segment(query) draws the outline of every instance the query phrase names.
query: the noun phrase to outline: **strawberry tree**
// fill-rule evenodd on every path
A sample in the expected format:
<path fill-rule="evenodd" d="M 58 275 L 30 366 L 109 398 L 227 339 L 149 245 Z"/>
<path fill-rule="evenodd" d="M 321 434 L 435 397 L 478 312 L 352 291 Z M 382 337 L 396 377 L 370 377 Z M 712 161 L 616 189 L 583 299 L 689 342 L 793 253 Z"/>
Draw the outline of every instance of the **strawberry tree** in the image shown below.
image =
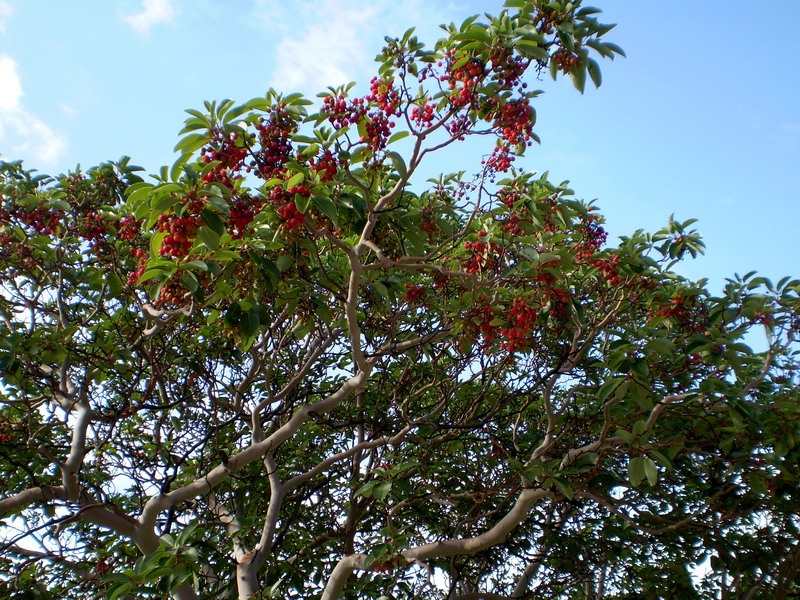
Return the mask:
<path fill-rule="evenodd" d="M 188 112 L 173 165 L 145 181 L 127 159 L 50 179 L 10 162 L 0 166 L 0 316 L 1 588 L 8 597 L 71 597 L 410 598 L 654 597 L 678 592 L 683 597 L 787 597 L 798 590 L 798 348 L 800 280 L 774 282 L 750 274 L 732 279 L 720 295 L 675 273 L 676 263 L 704 249 L 691 221 L 671 221 L 657 233 L 638 231 L 610 245 L 597 207 L 575 199 L 570 188 L 524 168 L 526 149 L 536 142 L 534 83 L 544 74 L 570 78 L 578 89 L 602 83 L 597 59 L 622 55 L 594 10 L 577 1 L 509 0 L 503 14 L 445 27 L 445 37 L 429 49 L 410 32 L 387 39 L 366 92 L 353 85 L 326 89 L 317 101 L 273 91 L 240 105 L 225 99 Z M 486 141 L 474 163 L 426 181 L 420 174 L 467 139 Z"/>

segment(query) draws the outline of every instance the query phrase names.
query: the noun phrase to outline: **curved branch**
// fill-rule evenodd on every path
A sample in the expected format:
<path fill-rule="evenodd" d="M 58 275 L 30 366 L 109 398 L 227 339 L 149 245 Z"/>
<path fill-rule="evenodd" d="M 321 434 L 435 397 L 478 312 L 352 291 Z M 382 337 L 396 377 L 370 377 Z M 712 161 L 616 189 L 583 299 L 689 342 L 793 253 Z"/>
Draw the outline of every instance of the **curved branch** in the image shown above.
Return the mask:
<path fill-rule="evenodd" d="M 366 383 L 375 361 L 366 361 L 367 370 L 362 371 L 345 381 L 338 390 L 326 398 L 315 403 L 302 405 L 287 422 L 263 441 L 251 444 L 248 448 L 230 457 L 227 463 L 219 465 L 202 477 L 171 492 L 155 495 L 146 503 L 139 520 L 143 528 L 153 536 L 157 517 L 164 510 L 209 492 L 226 479 L 236 470 L 262 458 L 296 433 L 302 424 L 309 420 L 312 414 L 322 414 L 330 411 Z"/>
<path fill-rule="evenodd" d="M 555 493 L 542 489 L 523 489 L 514 505 L 505 516 L 490 529 L 477 537 L 439 541 L 430 543 L 403 551 L 400 555 L 408 562 L 444 557 L 475 554 L 483 550 L 503 543 L 514 529 L 526 519 L 531 508 L 542 499 L 557 497 Z M 367 554 L 354 554 L 342 558 L 333 570 L 320 600 L 338 600 L 348 579 L 355 569 L 369 569 Z"/>

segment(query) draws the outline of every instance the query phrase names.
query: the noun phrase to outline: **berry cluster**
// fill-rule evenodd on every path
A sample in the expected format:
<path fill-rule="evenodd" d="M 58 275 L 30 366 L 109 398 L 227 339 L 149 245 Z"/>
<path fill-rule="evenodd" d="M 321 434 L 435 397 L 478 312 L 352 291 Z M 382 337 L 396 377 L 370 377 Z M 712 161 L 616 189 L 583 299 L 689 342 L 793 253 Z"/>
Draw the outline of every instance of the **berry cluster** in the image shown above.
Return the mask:
<path fill-rule="evenodd" d="M 312 162 L 310 169 L 312 171 L 320 174 L 320 180 L 323 182 L 332 181 L 336 175 L 338 167 L 336 159 L 330 150 L 325 150 L 322 155 Z"/>
<path fill-rule="evenodd" d="M 427 103 L 422 106 L 414 106 L 411 111 L 410 116 L 411 121 L 415 123 L 418 128 L 423 129 L 431 126 L 435 117 L 435 104 Z"/>
<path fill-rule="evenodd" d="M 425 290 L 424 286 L 417 284 L 409 284 L 407 283 L 403 285 L 406 289 L 404 296 L 404 301 L 409 304 L 418 304 L 425 295 Z"/>
<path fill-rule="evenodd" d="M 513 298 L 511 307 L 508 312 L 508 327 L 500 328 L 499 332 L 505 339 L 501 343 L 501 347 L 511 353 L 530 348 L 530 334 L 537 323 L 538 310 L 528 305 L 524 299 L 520 297 Z"/>
<path fill-rule="evenodd" d="M 496 272 L 500 267 L 504 253 L 502 248 L 493 242 L 474 241 L 476 242 L 466 242 L 463 247 L 470 251 L 470 256 L 462 262 L 462 269 L 468 273 L 473 274 L 489 273 Z"/>
<path fill-rule="evenodd" d="M 167 305 L 178 306 L 183 304 L 188 292 L 177 279 L 171 279 L 166 281 L 160 290 L 158 298 L 154 304 L 159 307 Z"/>
<path fill-rule="evenodd" d="M 613 255 L 615 256 L 597 258 L 588 262 L 589 265 L 597 268 L 603 279 L 613 286 L 619 286 L 623 281 L 618 270 L 619 262 L 619 255 Z"/>
<path fill-rule="evenodd" d="M 607 233 L 604 228 L 600 225 L 596 216 L 590 215 L 586 220 L 581 230 L 582 237 L 577 246 L 576 253 L 576 260 L 579 262 L 584 262 L 589 260 L 605 243 L 607 239 Z"/>
<path fill-rule="evenodd" d="M 217 132 L 216 137 L 217 148 L 210 146 L 201 149 L 201 159 L 207 164 L 218 160 L 221 168 L 237 170 L 241 168 L 242 161 L 247 157 L 248 148 L 245 146 L 236 145 L 239 138 L 239 133 L 232 133 L 226 137 Z"/>
<path fill-rule="evenodd" d="M 365 142 L 373 153 L 377 153 L 385 148 L 392 129 L 395 125 L 383 111 L 373 111 L 367 117 L 365 123 L 366 134 L 361 137 L 360 141 Z"/>
<path fill-rule="evenodd" d="M 492 343 L 496 332 L 496 327 L 492 325 L 495 317 L 494 313 L 488 301 L 487 296 L 482 295 L 478 298 L 480 303 L 475 305 L 468 313 L 465 317 L 465 325 L 468 330 L 481 335 L 486 343 Z"/>
<path fill-rule="evenodd" d="M 324 98 L 321 112 L 328 115 L 328 119 L 332 126 L 337 130 L 352 124 L 356 124 L 366 115 L 365 100 L 362 98 L 355 98 L 349 103 L 344 95 L 328 96 Z"/>
<path fill-rule="evenodd" d="M 394 85 L 392 80 L 373 77 L 370 82 L 370 94 L 365 97 L 365 100 L 375 105 L 379 110 L 384 112 L 388 116 L 393 116 L 399 113 L 402 98 Z"/>
<path fill-rule="evenodd" d="M 521 211 L 517 209 L 517 203 L 521 197 L 520 193 L 512 184 L 501 189 L 498 193 L 499 200 L 508 208 L 509 214 L 502 226 L 505 231 L 512 236 L 522 235 L 524 231 L 521 224 L 530 220 L 521 218 Z"/>
<path fill-rule="evenodd" d="M 421 212 L 422 218 L 419 225 L 420 229 L 426 233 L 429 242 L 432 242 L 435 236 L 439 232 L 439 228 L 434 218 L 434 209 L 430 206 L 423 207 Z"/>
<path fill-rule="evenodd" d="M 37 233 L 42 234 L 54 235 L 56 232 L 60 223 L 64 216 L 63 211 L 53 210 L 47 210 L 42 207 L 37 207 L 27 211 L 20 211 L 15 215 L 21 222 L 30 227 Z"/>
<path fill-rule="evenodd" d="M 328 119 L 335 129 L 339 129 L 355 124 L 363 123 L 365 131 L 360 141 L 367 144 L 368 148 L 375 154 L 385 149 L 388 139 L 395 124 L 390 118 L 396 114 L 399 109 L 400 98 L 395 89 L 389 84 L 373 78 L 371 87 L 373 92 L 364 98 L 356 98 L 349 102 L 343 95 L 325 97 L 321 113 L 328 115 Z M 372 103 L 377 109 L 368 113 L 368 108 Z"/>
<path fill-rule="evenodd" d="M 509 89 L 519 85 L 526 88 L 526 84 L 521 83 L 521 78 L 529 65 L 530 62 L 519 56 L 515 57 L 512 48 L 504 46 L 495 46 L 491 51 L 490 55 L 491 69 L 491 77 L 498 82 L 502 86 Z"/>
<path fill-rule="evenodd" d="M 202 179 L 207 182 L 217 182 L 227 187 L 232 188 L 231 176 L 236 176 L 241 170 L 249 149 L 244 145 L 239 145 L 239 133 L 232 133 L 226 136 L 221 132 L 216 132 L 213 144 L 201 150 L 201 160 L 207 164 L 214 163 L 211 169 L 203 175 Z"/>
<path fill-rule="evenodd" d="M 233 198 L 231 202 L 230 212 L 227 223 L 232 238 L 238 239 L 244 236 L 248 231 L 248 227 L 253 220 L 255 216 L 261 209 L 263 203 L 260 198 L 247 195 L 241 195 Z"/>
<path fill-rule="evenodd" d="M 581 61 L 580 57 L 576 54 L 563 48 L 561 48 L 552 55 L 551 60 L 557 65 L 558 69 L 564 73 L 570 73 L 579 65 Z"/>
<path fill-rule="evenodd" d="M 105 243 L 104 237 L 107 230 L 107 226 L 103 217 L 99 214 L 89 210 L 81 221 L 78 235 L 82 238 L 90 242 L 90 247 L 95 251 L 99 250 Z"/>
<path fill-rule="evenodd" d="M 11 429 L 11 425 L 6 418 L 0 416 L 0 444 L 10 444 L 13 439 L 10 433 Z"/>
<path fill-rule="evenodd" d="M 304 225 L 305 221 L 305 215 L 298 210 L 294 201 L 289 201 L 278 210 L 279 217 L 284 221 L 283 225 L 287 231 L 291 231 Z"/>
<path fill-rule="evenodd" d="M 503 229 L 511 236 L 517 236 L 522 235 L 524 231 L 521 225 L 523 221 L 520 217 L 519 211 L 514 210 L 509 215 L 503 225 Z"/>
<path fill-rule="evenodd" d="M 158 231 L 161 232 L 167 231 L 168 235 L 164 238 L 158 254 L 179 258 L 186 256 L 193 245 L 193 240 L 197 232 L 199 225 L 199 218 L 194 215 L 179 217 L 175 215 L 160 215 L 158 218 Z"/>
<path fill-rule="evenodd" d="M 549 306 L 549 313 L 552 320 L 562 325 L 569 320 L 569 308 L 572 295 L 567 289 L 560 287 L 554 287 L 547 290 L 547 300 L 542 302 L 542 307 Z M 560 326 L 553 330 L 557 334 L 560 330 Z"/>
<path fill-rule="evenodd" d="M 292 151 L 291 136 L 296 132 L 298 127 L 296 122 L 283 106 L 277 105 L 267 119 L 262 118 L 256 127 L 261 148 L 251 165 L 257 167 L 258 176 L 264 179 L 279 177 L 283 174 L 286 164 L 292 157 Z"/>
<path fill-rule="evenodd" d="M 516 100 L 508 100 L 499 107 L 494 120 L 493 125 L 499 137 L 506 141 L 510 145 L 515 146 L 523 144 L 530 146 L 533 135 L 533 126 L 535 119 L 535 113 L 529 102 L 528 98 L 524 97 Z"/>
<path fill-rule="evenodd" d="M 702 332 L 705 326 L 704 321 L 697 313 L 697 301 L 695 297 L 686 297 L 681 294 L 678 294 L 669 299 L 667 303 L 661 306 L 651 306 L 648 310 L 652 318 L 660 317 L 671 320 L 682 328 L 691 333 L 697 333 Z"/>
<path fill-rule="evenodd" d="M 511 153 L 510 147 L 504 144 L 502 145 L 495 146 L 490 156 L 482 161 L 486 168 L 487 173 L 491 175 L 498 172 L 508 172 L 516 158 Z"/>
<path fill-rule="evenodd" d="M 449 98 L 451 105 L 456 108 L 461 108 L 472 104 L 476 98 L 476 92 L 480 87 L 483 80 L 489 73 L 482 61 L 476 58 L 471 58 L 462 64 L 461 57 L 453 50 L 448 53 L 447 60 L 446 72 L 440 76 L 440 81 L 447 83 L 451 92 Z M 439 62 L 440 68 L 443 63 Z"/>
<path fill-rule="evenodd" d="M 565 16 L 555 7 L 546 6 L 538 9 L 538 14 L 535 19 L 537 23 L 537 32 L 541 34 L 550 34 L 554 33 L 554 27 L 560 23 L 564 18 Z"/>
<path fill-rule="evenodd" d="M 539 205 L 540 203 L 542 211 L 541 215 L 543 232 L 553 233 L 559 231 L 560 227 L 554 216 L 559 210 L 558 201 L 558 196 L 554 195 L 547 198 L 540 200 Z"/>
<path fill-rule="evenodd" d="M 547 308 L 550 319 L 554 322 L 558 324 L 554 329 L 555 334 L 561 331 L 560 325 L 569 320 L 569 308 L 573 294 L 565 288 L 559 285 L 556 275 L 548 268 L 540 264 L 537 273 L 534 277 L 534 282 L 536 283 L 541 295 L 541 308 Z"/>
<path fill-rule="evenodd" d="M 458 114 L 446 123 L 446 128 L 450 135 L 456 138 L 460 141 L 464 140 L 471 127 L 471 122 L 466 114 Z"/>
<path fill-rule="evenodd" d="M 117 237 L 122 240 L 133 241 L 139 237 L 141 228 L 141 222 L 134 217 L 130 216 L 127 216 L 120 219 L 117 224 L 117 231 L 118 229 Z"/>
<path fill-rule="evenodd" d="M 32 246 L 24 241 L 19 241 L 11 234 L 0 231 L 0 261 L 4 262 L 4 269 L 0 269 L 0 281 L 7 281 L 12 280 L 15 276 L 16 268 L 9 268 L 12 264 L 20 267 L 25 270 L 32 271 L 39 267 L 41 261 L 33 255 Z"/>
<path fill-rule="evenodd" d="M 131 286 L 135 285 L 139 280 L 146 270 L 147 254 L 142 248 L 131 248 L 130 253 L 133 256 L 137 259 L 137 269 L 128 276 L 127 284 Z"/>

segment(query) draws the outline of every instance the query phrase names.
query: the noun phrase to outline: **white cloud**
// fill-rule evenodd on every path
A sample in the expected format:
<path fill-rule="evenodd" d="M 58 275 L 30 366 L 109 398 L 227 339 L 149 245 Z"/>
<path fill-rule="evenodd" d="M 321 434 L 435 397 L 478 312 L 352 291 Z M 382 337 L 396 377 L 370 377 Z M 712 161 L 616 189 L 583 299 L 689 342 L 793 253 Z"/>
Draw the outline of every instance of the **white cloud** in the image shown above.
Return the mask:
<path fill-rule="evenodd" d="M 383 37 L 388 34 L 398 36 L 414 24 L 425 24 L 424 40 L 431 45 L 438 36 L 432 23 L 438 23 L 439 12 L 423 0 L 375 0 L 369 3 L 354 3 L 350 0 L 301 0 L 291 3 L 279 3 L 272 0 L 256 0 L 256 8 L 253 14 L 253 25 L 279 37 L 276 47 L 275 67 L 269 84 L 283 92 L 301 91 L 312 96 L 330 86 L 340 85 L 352 81 L 365 82 L 364 77 L 373 70 L 373 59 L 383 45 Z"/>
<path fill-rule="evenodd" d="M 4 113 L 18 109 L 21 103 L 21 98 L 23 94 L 20 81 L 16 71 L 16 63 L 8 55 L 0 54 L 0 112 Z"/>
<path fill-rule="evenodd" d="M 277 46 L 276 55 L 276 64 L 271 84 L 278 89 L 287 92 L 301 90 L 309 93 L 323 90 L 326 86 L 343 84 L 355 78 L 357 72 L 367 60 L 366 32 L 374 21 L 376 13 L 375 7 L 364 3 L 360 5 L 338 0 L 325 0 L 313 16 L 309 14 L 299 36 L 296 29 L 283 37 Z"/>
<path fill-rule="evenodd" d="M 122 20 L 128 24 L 138 33 L 142 35 L 148 35 L 152 27 L 157 24 L 168 23 L 172 22 L 174 16 L 177 14 L 177 10 L 172 6 L 172 0 L 142 0 L 142 11 L 131 15 L 123 16 Z"/>
<path fill-rule="evenodd" d="M 4 0 L 0 0 L 0 34 L 5 33 L 6 29 L 6 23 L 8 19 L 12 16 L 14 11 L 13 6 Z"/>
<path fill-rule="evenodd" d="M 71 105 L 60 103 L 58 107 L 67 117 L 74 118 L 77 114 L 78 111 Z"/>
<path fill-rule="evenodd" d="M 26 110 L 22 102 L 23 90 L 17 70 L 17 63 L 8 55 L 0 54 L 0 141 L 3 145 L 10 144 L 10 154 L 1 157 L 7 160 L 22 158 L 33 161 L 42 166 L 52 166 L 63 156 L 67 147 L 66 137 L 53 129 L 41 119 Z"/>

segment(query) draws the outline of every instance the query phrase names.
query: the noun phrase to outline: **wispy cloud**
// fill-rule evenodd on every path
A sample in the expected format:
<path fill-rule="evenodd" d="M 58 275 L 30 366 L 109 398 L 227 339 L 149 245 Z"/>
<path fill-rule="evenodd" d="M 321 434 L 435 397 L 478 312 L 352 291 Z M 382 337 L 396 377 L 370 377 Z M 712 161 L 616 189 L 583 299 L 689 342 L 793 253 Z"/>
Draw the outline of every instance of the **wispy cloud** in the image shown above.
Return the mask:
<path fill-rule="evenodd" d="M 322 90 L 328 85 L 340 85 L 354 79 L 357 72 L 368 59 L 365 33 L 372 27 L 377 10 L 368 4 L 347 4 L 339 0 L 326 0 L 306 22 L 299 36 L 296 30 L 285 35 L 277 45 L 276 64 L 271 83 L 277 88 L 288 92 L 298 90 L 310 93 Z"/>
<path fill-rule="evenodd" d="M 0 34 L 5 33 L 6 29 L 6 24 L 9 18 L 13 15 L 14 11 L 13 6 L 5 0 L 0 0 Z"/>
<path fill-rule="evenodd" d="M 312 95 L 330 85 L 339 85 L 354 80 L 361 80 L 370 69 L 386 34 L 399 35 L 407 28 L 417 23 L 432 24 L 438 16 L 429 2 L 426 9 L 424 0 L 407 0 L 400 5 L 392 0 L 375 0 L 369 3 L 354 4 L 349 0 L 301 0 L 283 5 L 272 0 L 256 0 L 253 25 L 279 37 L 276 45 L 275 65 L 269 84 L 284 92 L 301 91 Z"/>
<path fill-rule="evenodd" d="M 66 116 L 70 118 L 74 118 L 79 112 L 72 106 L 67 104 L 62 103 L 57 106 Z"/>
<path fill-rule="evenodd" d="M 136 32 L 142 35 L 149 35 L 151 29 L 154 25 L 168 23 L 172 22 L 177 11 L 172 4 L 172 0 L 142 0 L 142 9 L 141 11 L 131 15 L 122 16 L 122 20 L 132 27 Z"/>
<path fill-rule="evenodd" d="M 66 137 L 52 128 L 40 118 L 26 110 L 22 102 L 23 92 L 21 83 L 17 70 L 17 63 L 8 55 L 0 54 L 0 141 L 3 145 L 10 144 L 10 151 L 14 154 L 1 157 L 8 160 L 22 158 L 33 161 L 42 166 L 53 166 L 66 152 L 67 144 Z"/>

